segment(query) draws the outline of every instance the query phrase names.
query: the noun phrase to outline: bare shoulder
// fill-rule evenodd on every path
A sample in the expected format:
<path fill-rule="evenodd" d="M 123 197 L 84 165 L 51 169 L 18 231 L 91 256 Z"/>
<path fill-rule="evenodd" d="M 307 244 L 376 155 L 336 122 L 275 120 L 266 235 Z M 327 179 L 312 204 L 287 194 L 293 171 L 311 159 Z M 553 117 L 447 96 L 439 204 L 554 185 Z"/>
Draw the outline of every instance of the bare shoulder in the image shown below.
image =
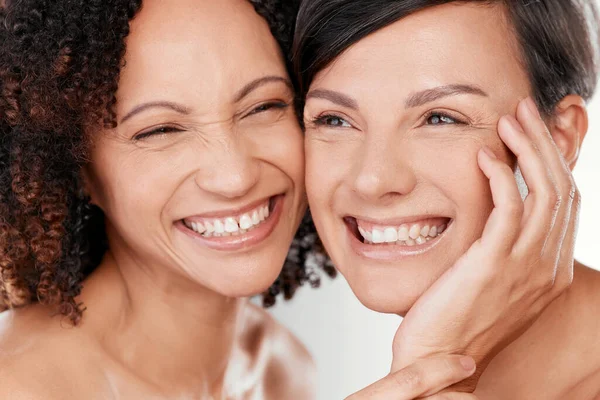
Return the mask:
<path fill-rule="evenodd" d="M 569 301 L 570 318 L 564 322 L 568 327 L 569 337 L 572 344 L 572 349 L 571 353 L 576 355 L 575 365 L 586 366 L 581 372 L 581 376 L 573 381 L 571 385 L 565 393 L 565 398 L 574 399 L 596 399 L 600 397 L 600 337 L 597 333 L 600 329 L 600 319 L 598 319 L 598 310 L 600 306 L 600 271 L 575 262 L 575 273 L 572 287 L 575 288 Z"/>
<path fill-rule="evenodd" d="M 600 301 L 600 271 L 586 266 L 576 261 L 574 269 L 573 291 L 572 300 L 582 312 L 587 313 L 597 314 L 598 304 Z M 597 317 L 592 320 L 597 321 Z"/>
<path fill-rule="evenodd" d="M 32 306 L 17 310 L 8 310 L 0 313 L 0 398 L 5 399 L 49 400 L 71 398 L 81 391 L 81 378 L 83 374 L 78 365 L 76 353 L 81 356 L 81 352 L 73 351 L 73 333 L 69 333 L 67 329 L 76 329 L 71 327 L 61 327 L 60 321 L 56 321 L 41 307 Z M 66 335 L 56 334 L 60 329 L 64 330 Z"/>
<path fill-rule="evenodd" d="M 247 327 L 254 330 L 254 334 L 247 335 L 249 341 L 261 341 L 267 345 L 263 348 L 268 350 L 268 360 L 265 367 L 265 390 L 268 398 L 281 399 L 315 399 L 316 377 L 316 368 L 313 358 L 302 342 L 286 328 L 278 322 L 264 309 L 251 305 L 248 311 L 248 322 Z"/>

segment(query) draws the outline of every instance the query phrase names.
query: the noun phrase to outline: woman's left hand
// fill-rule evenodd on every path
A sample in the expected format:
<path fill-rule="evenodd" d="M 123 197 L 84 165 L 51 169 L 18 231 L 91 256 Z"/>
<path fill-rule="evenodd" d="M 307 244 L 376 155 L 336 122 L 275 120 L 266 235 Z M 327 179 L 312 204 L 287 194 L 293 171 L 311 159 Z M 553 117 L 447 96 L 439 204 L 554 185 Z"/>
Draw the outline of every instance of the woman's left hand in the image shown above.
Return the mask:
<path fill-rule="evenodd" d="M 580 198 L 569 168 L 551 137 L 533 102 L 527 98 L 518 105 L 517 118 L 505 117 L 499 122 L 499 135 L 507 146 L 517 157 L 519 166 L 530 191 L 524 202 L 519 193 L 512 169 L 486 149 L 479 151 L 478 160 L 480 168 L 489 179 L 494 205 L 481 238 L 425 293 L 421 296 L 407 314 L 394 339 L 392 371 L 398 370 L 420 358 L 434 354 L 465 354 L 474 358 L 478 366 L 477 374 L 452 389 L 473 392 L 481 374 L 492 358 L 529 328 L 546 307 L 571 285 L 573 274 L 573 257 Z"/>

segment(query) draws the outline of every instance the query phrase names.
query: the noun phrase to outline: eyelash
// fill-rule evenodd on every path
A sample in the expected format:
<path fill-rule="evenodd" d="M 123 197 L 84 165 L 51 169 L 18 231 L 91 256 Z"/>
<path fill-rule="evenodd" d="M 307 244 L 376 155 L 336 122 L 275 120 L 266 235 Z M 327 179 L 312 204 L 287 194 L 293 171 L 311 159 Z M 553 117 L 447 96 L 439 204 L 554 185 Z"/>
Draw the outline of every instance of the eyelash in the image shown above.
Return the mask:
<path fill-rule="evenodd" d="M 330 120 L 334 119 L 342 121 L 348 124 L 348 125 L 352 125 L 343 118 L 333 114 L 328 114 L 320 116 L 314 119 L 313 119 L 312 123 L 317 126 L 325 126 L 335 128 L 348 128 L 343 126 L 342 127 L 334 125 L 328 124 L 327 121 Z"/>
<path fill-rule="evenodd" d="M 150 131 L 142 133 L 136 136 L 135 135 L 135 140 L 142 140 L 152 136 L 161 136 L 182 131 L 182 129 L 170 126 L 160 126 Z"/>
<path fill-rule="evenodd" d="M 466 125 L 467 123 L 461 119 L 453 116 L 447 113 L 439 111 L 431 111 L 427 113 L 426 113 L 424 118 L 426 122 L 426 125 L 430 125 L 434 126 L 439 125 Z M 433 124 L 427 122 L 434 117 L 439 117 L 440 120 L 445 119 L 449 119 L 453 121 L 452 123 Z"/>
<path fill-rule="evenodd" d="M 183 130 L 179 128 L 168 126 L 161 126 L 157 128 L 150 131 L 139 134 L 140 135 L 135 136 L 135 140 L 141 140 L 146 139 L 152 136 L 159 136 L 166 135 L 172 133 L 182 132 Z M 248 113 L 247 116 L 255 115 L 264 112 L 266 112 L 272 109 L 283 109 L 287 108 L 290 104 L 283 102 L 272 102 L 270 103 L 265 103 L 260 105 Z"/>
<path fill-rule="evenodd" d="M 467 123 L 460 119 L 443 112 L 437 111 L 432 111 L 427 113 L 424 117 L 426 123 L 425 125 L 464 125 Z M 349 128 L 346 126 L 333 125 L 327 122 L 334 119 L 342 122 L 351 126 L 351 124 L 343 118 L 334 114 L 327 114 L 316 118 L 312 121 L 314 125 L 319 126 L 325 126 L 333 128 Z M 439 124 L 441 123 L 433 124 L 427 122 L 433 117 L 437 117 L 441 120 L 445 119 L 449 119 L 454 122 Z"/>
<path fill-rule="evenodd" d="M 290 106 L 289 105 L 288 103 L 280 101 L 273 101 L 275 102 L 270 102 L 264 103 L 258 106 L 248 113 L 246 116 L 250 116 L 258 114 L 264 112 L 266 112 L 272 109 L 281 110 L 285 109 Z"/>

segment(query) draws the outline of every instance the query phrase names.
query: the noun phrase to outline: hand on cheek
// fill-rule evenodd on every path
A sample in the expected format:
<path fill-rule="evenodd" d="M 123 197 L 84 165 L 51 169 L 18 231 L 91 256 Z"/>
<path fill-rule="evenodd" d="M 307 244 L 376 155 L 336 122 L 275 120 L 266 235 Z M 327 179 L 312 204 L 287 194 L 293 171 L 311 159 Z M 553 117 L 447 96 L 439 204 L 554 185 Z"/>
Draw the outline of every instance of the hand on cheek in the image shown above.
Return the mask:
<path fill-rule="evenodd" d="M 392 371 L 400 370 L 418 359 L 435 354 L 464 354 L 472 356 L 478 364 L 478 370 L 472 377 L 453 387 L 453 390 L 473 391 L 482 372 L 494 356 L 518 337 L 533 323 L 546 307 L 571 284 L 573 273 L 573 255 L 577 218 L 579 210 L 579 196 L 569 169 L 552 139 L 544 122 L 529 98 L 518 104 L 517 119 L 509 116 L 503 117 L 498 124 L 499 137 L 515 155 L 530 192 L 523 202 L 517 187 L 512 168 L 500 160 L 486 147 L 478 153 L 478 165 L 489 181 L 494 205 L 481 237 L 416 303 L 407 314 L 395 337 Z"/>

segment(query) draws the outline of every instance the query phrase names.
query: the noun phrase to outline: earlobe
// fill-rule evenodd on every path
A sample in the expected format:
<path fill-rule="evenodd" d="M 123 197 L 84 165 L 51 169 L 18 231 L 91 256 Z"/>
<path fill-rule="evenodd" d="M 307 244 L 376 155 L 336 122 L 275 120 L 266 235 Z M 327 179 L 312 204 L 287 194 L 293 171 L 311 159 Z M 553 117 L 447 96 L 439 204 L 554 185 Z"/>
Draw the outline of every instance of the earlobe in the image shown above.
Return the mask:
<path fill-rule="evenodd" d="M 585 102 L 580 96 L 574 95 L 568 95 L 556 107 L 555 112 L 549 127 L 551 133 L 555 143 L 561 152 L 571 170 L 574 168 L 578 158 L 581 146 L 588 129 L 588 116 Z"/>

